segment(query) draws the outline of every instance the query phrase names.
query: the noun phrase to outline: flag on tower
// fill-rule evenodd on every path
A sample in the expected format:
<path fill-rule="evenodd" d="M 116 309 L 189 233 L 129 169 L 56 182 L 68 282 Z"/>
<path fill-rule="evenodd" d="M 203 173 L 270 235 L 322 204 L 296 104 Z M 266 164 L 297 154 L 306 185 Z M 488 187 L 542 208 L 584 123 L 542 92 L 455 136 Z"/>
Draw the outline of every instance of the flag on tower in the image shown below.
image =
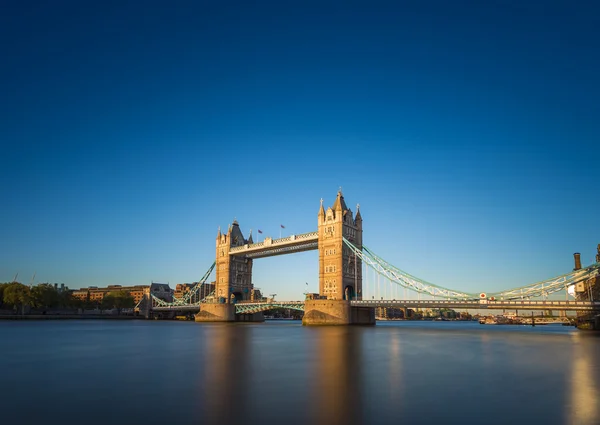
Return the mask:
<path fill-rule="evenodd" d="M 263 232 L 259 229 L 258 228 L 258 233 L 262 234 Z"/>
<path fill-rule="evenodd" d="M 279 225 L 282 227 L 280 228 L 285 228 L 285 226 L 283 225 Z"/>

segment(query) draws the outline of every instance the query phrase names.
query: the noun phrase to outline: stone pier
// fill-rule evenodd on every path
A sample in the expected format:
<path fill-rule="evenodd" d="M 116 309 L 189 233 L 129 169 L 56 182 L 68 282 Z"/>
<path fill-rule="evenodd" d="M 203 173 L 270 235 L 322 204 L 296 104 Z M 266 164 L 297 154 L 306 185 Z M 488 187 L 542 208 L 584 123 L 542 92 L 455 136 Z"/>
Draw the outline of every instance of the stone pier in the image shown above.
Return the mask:
<path fill-rule="evenodd" d="M 305 305 L 305 311 L 302 323 L 306 326 L 335 325 L 375 325 L 375 312 L 374 308 L 366 307 L 352 307 L 349 301 L 341 300 L 313 299 L 315 300 L 306 300 Z"/>
<path fill-rule="evenodd" d="M 200 311 L 195 316 L 195 321 L 198 322 L 264 322 L 264 317 L 263 312 L 251 314 L 243 314 L 235 315 L 235 305 L 226 303 L 216 304 L 207 303 L 200 306 Z"/>
<path fill-rule="evenodd" d="M 221 303 L 217 304 L 205 303 L 206 304 L 201 304 L 199 313 L 195 314 L 195 322 L 231 322 L 235 321 L 235 305 L 227 303 Z"/>

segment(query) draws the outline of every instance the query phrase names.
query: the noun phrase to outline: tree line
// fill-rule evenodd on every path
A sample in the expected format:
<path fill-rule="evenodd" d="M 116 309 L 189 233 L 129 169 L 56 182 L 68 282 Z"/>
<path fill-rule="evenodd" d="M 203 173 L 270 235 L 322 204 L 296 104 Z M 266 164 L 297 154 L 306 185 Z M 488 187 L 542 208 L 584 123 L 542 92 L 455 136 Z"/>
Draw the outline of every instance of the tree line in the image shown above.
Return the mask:
<path fill-rule="evenodd" d="M 9 283 L 0 283 L 0 309 L 12 309 L 23 312 L 25 307 L 30 307 L 34 309 L 90 309 L 110 309 L 115 308 L 120 310 L 124 308 L 133 308 L 135 305 L 134 299 L 130 293 L 124 290 L 112 291 L 105 295 L 101 301 L 83 300 L 73 297 L 71 291 L 65 290 L 59 290 L 53 284 L 43 283 L 33 286 L 28 286 L 18 282 L 11 282 Z"/>

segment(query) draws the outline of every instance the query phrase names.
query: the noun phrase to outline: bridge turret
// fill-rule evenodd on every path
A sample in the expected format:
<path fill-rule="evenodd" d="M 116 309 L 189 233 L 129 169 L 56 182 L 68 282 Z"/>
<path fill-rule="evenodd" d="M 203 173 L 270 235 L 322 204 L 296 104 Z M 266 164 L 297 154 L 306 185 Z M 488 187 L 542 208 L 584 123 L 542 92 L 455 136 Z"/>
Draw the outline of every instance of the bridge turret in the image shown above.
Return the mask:
<path fill-rule="evenodd" d="M 354 224 L 356 228 L 356 231 L 355 236 L 356 236 L 354 244 L 362 249 L 362 236 L 363 232 L 362 223 L 363 222 L 362 217 L 360 213 L 360 206 L 361 205 L 357 204 L 357 212 L 354 220 Z"/>
<path fill-rule="evenodd" d="M 321 205 L 318 218 L 319 248 L 319 294 L 333 300 L 347 300 L 360 298 L 362 294 L 362 261 L 344 244 L 344 238 L 354 244 L 357 248 L 362 249 L 362 218 L 358 215 L 354 219 L 352 211 L 347 207 L 341 190 L 339 190 L 334 205 L 325 211 Z"/>
<path fill-rule="evenodd" d="M 320 223 L 324 220 L 325 216 L 325 211 L 323 205 L 323 198 L 321 198 L 320 203 L 320 207 L 318 215 L 319 219 L 319 223 Z M 599 246 L 600 248 L 600 245 Z"/>
<path fill-rule="evenodd" d="M 343 195 L 341 189 L 340 189 L 337 194 L 336 200 L 332 208 L 335 212 L 337 216 L 338 212 L 342 213 L 348 209 L 345 203 Z"/>
<path fill-rule="evenodd" d="M 252 260 L 241 256 L 232 256 L 230 252 L 232 248 L 242 246 L 249 242 L 244 239 L 243 234 L 236 219 L 228 227 L 228 234 L 223 234 L 219 233 L 217 237 L 216 252 L 216 296 L 230 302 L 232 294 L 236 300 L 246 300 L 250 298 L 252 287 Z"/>
<path fill-rule="evenodd" d="M 357 204 L 357 212 L 355 218 L 355 224 L 358 225 L 358 223 L 362 223 L 362 217 L 360 213 L 360 206 L 361 205 Z"/>

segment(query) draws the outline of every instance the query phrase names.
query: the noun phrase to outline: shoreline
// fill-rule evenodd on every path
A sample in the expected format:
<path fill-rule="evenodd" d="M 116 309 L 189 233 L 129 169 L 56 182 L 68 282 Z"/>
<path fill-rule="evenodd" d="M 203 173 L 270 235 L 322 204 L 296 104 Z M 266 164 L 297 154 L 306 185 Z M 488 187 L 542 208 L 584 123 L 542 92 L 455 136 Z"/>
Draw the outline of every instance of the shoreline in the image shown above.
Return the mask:
<path fill-rule="evenodd" d="M 77 320 L 90 319 L 127 320 L 147 320 L 143 316 L 139 316 L 97 315 L 86 315 L 80 314 L 66 315 L 43 315 L 0 315 L 0 320 Z"/>

